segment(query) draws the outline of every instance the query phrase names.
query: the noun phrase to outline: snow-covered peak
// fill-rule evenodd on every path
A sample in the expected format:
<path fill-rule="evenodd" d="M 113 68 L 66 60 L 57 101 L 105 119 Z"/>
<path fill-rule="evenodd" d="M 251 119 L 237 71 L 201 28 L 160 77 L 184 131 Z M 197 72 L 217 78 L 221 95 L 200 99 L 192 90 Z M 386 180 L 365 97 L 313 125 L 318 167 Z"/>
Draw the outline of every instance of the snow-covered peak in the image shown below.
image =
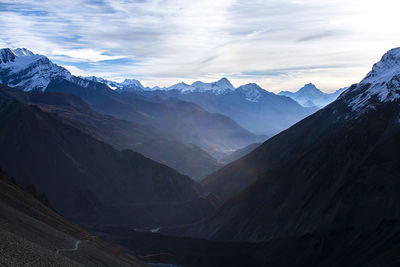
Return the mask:
<path fill-rule="evenodd" d="M 92 76 L 83 77 L 85 76 L 78 76 L 81 78 L 86 80 L 95 82 L 104 83 L 108 82 L 108 81 L 100 77 Z"/>
<path fill-rule="evenodd" d="M 28 91 L 35 90 L 45 90 L 52 79 L 61 78 L 68 80 L 70 80 L 72 76 L 66 69 L 53 63 L 45 56 L 35 54 L 32 52 L 24 48 L 11 49 L 7 48 L 0 50 L 1 59 L 0 70 L 0 82 L 8 85 L 16 89 Z"/>
<path fill-rule="evenodd" d="M 125 91 L 135 91 L 144 89 L 143 85 L 137 80 L 133 79 L 126 79 L 122 82 L 120 83 L 113 81 L 107 80 L 100 77 L 93 76 L 85 77 L 80 76 L 80 78 L 91 81 L 105 84 L 109 87 L 114 90 Z"/>
<path fill-rule="evenodd" d="M 25 48 L 16 48 L 18 49 L 13 49 L 12 51 L 17 57 L 30 56 L 34 56 L 34 53 L 29 50 Z"/>
<path fill-rule="evenodd" d="M 12 50 L 8 48 L 5 48 L 0 50 L 0 62 L 1 64 L 5 64 L 10 63 L 15 61 L 15 55 L 12 51 Z"/>
<path fill-rule="evenodd" d="M 339 97 L 344 99 L 353 110 L 360 110 L 364 108 L 374 108 L 375 102 L 378 101 L 380 102 L 393 101 L 400 99 L 400 48 L 395 48 L 390 50 L 382 57 L 380 61 L 374 64 L 372 69 L 360 83 L 352 86 Z"/>
<path fill-rule="evenodd" d="M 189 92 L 193 91 L 193 87 L 192 86 L 187 84 L 183 82 L 181 82 L 176 84 L 175 84 L 169 87 L 165 88 L 167 90 L 178 90 L 182 92 Z"/>
<path fill-rule="evenodd" d="M 134 79 L 126 79 L 120 84 L 124 86 L 130 87 L 134 86 L 140 88 L 144 88 L 142 84 L 138 80 Z"/>
<path fill-rule="evenodd" d="M 197 81 L 193 83 L 190 85 L 183 82 L 176 84 L 173 85 L 169 87 L 165 88 L 165 90 L 178 90 L 184 93 L 193 92 L 206 92 L 216 94 L 216 95 L 235 90 L 233 86 L 227 78 L 223 78 L 215 82 L 207 83 L 201 81 Z"/>
<path fill-rule="evenodd" d="M 223 78 L 215 82 L 210 83 L 206 83 L 199 81 L 194 82 L 191 86 L 194 88 L 194 91 L 203 92 L 211 92 L 215 94 L 220 94 L 228 91 L 232 91 L 236 89 L 233 86 L 227 78 Z"/>
<path fill-rule="evenodd" d="M 36 55 L 32 52 L 29 50 L 25 48 L 16 48 L 18 49 L 2 48 L 4 49 L 0 49 L 0 63 L 5 64 L 11 64 L 17 60 L 15 59 L 19 59 L 22 63 L 22 61 L 26 62 L 31 61 L 38 58 L 43 56 Z"/>
<path fill-rule="evenodd" d="M 258 102 L 260 97 L 261 97 L 262 92 L 265 91 L 265 90 L 255 83 L 251 83 L 244 85 L 240 86 L 237 90 L 241 91 L 245 94 L 246 100 L 250 101 L 251 102 Z"/>
<path fill-rule="evenodd" d="M 380 61 L 374 64 L 372 69 L 367 75 L 360 83 L 373 83 L 386 82 L 390 80 L 394 75 L 400 73 L 400 47 L 396 48 L 390 50 L 384 54 Z"/>
<path fill-rule="evenodd" d="M 217 86 L 223 89 L 230 90 L 235 90 L 234 86 L 231 83 L 227 78 L 224 77 L 222 78 L 218 81 L 211 84 L 214 84 L 214 86 Z"/>

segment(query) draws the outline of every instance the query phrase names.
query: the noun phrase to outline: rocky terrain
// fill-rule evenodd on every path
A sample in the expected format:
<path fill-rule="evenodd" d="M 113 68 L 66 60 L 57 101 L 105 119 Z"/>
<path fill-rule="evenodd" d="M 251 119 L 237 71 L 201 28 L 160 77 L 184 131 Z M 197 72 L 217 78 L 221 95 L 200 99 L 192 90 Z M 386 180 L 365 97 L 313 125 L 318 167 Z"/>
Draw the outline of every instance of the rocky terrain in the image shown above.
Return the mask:
<path fill-rule="evenodd" d="M 126 255 L 68 221 L 48 207 L 42 203 L 29 193 L 12 182 L 7 175 L 0 171 L 0 264 L 3 266 L 144 266 L 142 263 Z M 74 250 L 75 245 L 77 241 L 83 242 Z"/>

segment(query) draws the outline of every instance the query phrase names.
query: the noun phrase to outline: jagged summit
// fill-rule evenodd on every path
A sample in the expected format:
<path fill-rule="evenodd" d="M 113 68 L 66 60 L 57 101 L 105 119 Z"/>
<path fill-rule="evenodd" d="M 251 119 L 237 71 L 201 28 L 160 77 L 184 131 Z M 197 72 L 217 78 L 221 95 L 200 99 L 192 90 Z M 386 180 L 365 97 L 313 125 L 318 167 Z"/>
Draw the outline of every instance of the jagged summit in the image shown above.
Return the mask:
<path fill-rule="evenodd" d="M 251 102 L 258 102 L 258 101 L 261 96 L 262 91 L 263 91 L 267 92 L 255 83 L 248 83 L 250 84 L 243 85 L 239 87 L 238 88 L 237 90 L 241 91 L 245 94 L 246 100 L 250 101 Z"/>
<path fill-rule="evenodd" d="M 373 108 L 380 102 L 390 101 L 394 101 L 400 98 L 400 48 L 394 48 L 385 53 L 379 62 L 375 63 L 372 68 L 372 69 L 360 83 L 352 85 L 341 97 L 353 110 L 363 110 Z"/>
<path fill-rule="evenodd" d="M 34 53 L 31 51 L 25 48 L 16 48 L 18 49 L 13 49 L 12 51 L 15 55 L 19 57 L 24 56 L 34 56 Z"/>
<path fill-rule="evenodd" d="M 128 86 L 134 85 L 135 86 L 142 87 L 144 86 L 140 83 L 141 82 L 135 79 L 125 79 L 121 84 Z"/>
<path fill-rule="evenodd" d="M 5 64 L 10 62 L 14 62 L 15 58 L 15 54 L 13 53 L 11 49 L 7 48 L 5 48 L 0 50 L 0 62 L 1 64 Z"/>
<path fill-rule="evenodd" d="M 374 82 L 374 83 L 379 82 L 385 82 L 392 78 L 396 74 L 400 73 L 400 47 L 390 50 L 382 56 L 381 60 L 373 65 L 372 69 L 366 76 L 361 83 Z"/>
<path fill-rule="evenodd" d="M 5 63 L 3 64 L 14 62 L 17 57 L 32 57 L 36 55 L 31 51 L 25 48 L 18 48 L 14 49 L 6 48 L 2 48 L 4 49 L 0 49 L 0 63 Z"/>
<path fill-rule="evenodd" d="M 209 83 L 206 83 L 201 81 L 197 81 L 193 83 L 190 85 L 183 82 L 178 83 L 166 88 L 163 89 L 167 90 L 178 90 L 185 93 L 192 92 L 208 92 L 216 94 L 220 94 L 231 91 L 235 90 L 235 88 L 230 82 L 227 78 L 224 77 L 217 81 Z"/>
<path fill-rule="evenodd" d="M 5 48 L 0 50 L 1 59 L 0 70 L 0 82 L 8 85 L 18 90 L 30 91 L 35 90 L 44 91 L 52 79 L 53 80 L 59 78 L 70 80 L 74 78 L 68 70 L 53 63 L 45 56 L 36 54 L 25 48 L 9 49 L 11 48 Z"/>

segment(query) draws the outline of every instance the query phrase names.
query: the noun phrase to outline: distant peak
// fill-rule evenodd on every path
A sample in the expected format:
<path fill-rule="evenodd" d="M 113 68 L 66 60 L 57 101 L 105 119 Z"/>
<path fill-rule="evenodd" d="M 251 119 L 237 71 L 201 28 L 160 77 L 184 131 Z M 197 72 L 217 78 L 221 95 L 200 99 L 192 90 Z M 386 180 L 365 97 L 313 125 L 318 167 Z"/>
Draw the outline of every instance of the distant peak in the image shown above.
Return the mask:
<path fill-rule="evenodd" d="M 261 97 L 261 91 L 263 90 L 258 84 L 254 83 L 249 83 L 239 87 L 238 90 L 241 90 L 245 95 L 247 100 L 251 102 L 258 102 L 260 97 Z"/>
<path fill-rule="evenodd" d="M 136 86 L 142 88 L 143 88 L 142 84 L 140 83 L 141 82 L 135 79 L 125 79 L 121 84 L 125 86 Z"/>
<path fill-rule="evenodd" d="M 304 85 L 300 90 L 304 89 L 313 90 L 318 90 L 319 92 L 319 89 L 312 83 L 308 83 Z"/>
<path fill-rule="evenodd" d="M 182 81 L 180 82 L 176 85 L 181 85 L 188 86 L 190 85 L 185 83 L 185 82 Z"/>
<path fill-rule="evenodd" d="M 258 84 L 254 83 L 250 83 L 243 85 L 238 88 L 249 89 L 262 89 Z"/>
<path fill-rule="evenodd" d="M 320 90 L 313 84 L 311 83 L 307 83 L 309 84 L 306 84 L 296 92 L 295 93 L 296 95 L 301 96 L 312 96 L 316 97 L 318 96 L 322 96 L 324 93 Z"/>
<path fill-rule="evenodd" d="M 83 76 L 78 76 L 81 78 L 87 80 L 97 82 L 104 83 L 107 81 L 103 79 L 104 78 L 93 76 L 89 76 L 85 77 Z"/>
<path fill-rule="evenodd" d="M 224 77 L 222 78 L 215 83 L 221 87 L 224 87 L 226 89 L 234 90 L 234 86 L 231 83 L 227 78 Z"/>
<path fill-rule="evenodd" d="M 304 88 L 305 87 L 317 87 L 312 83 L 309 83 L 305 84 Z"/>

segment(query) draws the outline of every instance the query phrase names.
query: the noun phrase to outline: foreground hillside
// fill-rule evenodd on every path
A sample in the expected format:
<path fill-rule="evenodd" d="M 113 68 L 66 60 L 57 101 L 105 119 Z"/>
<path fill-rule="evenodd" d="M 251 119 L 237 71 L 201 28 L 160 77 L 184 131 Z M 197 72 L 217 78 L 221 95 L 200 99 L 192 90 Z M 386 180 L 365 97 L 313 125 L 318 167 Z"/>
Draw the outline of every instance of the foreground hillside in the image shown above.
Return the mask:
<path fill-rule="evenodd" d="M 127 256 L 68 221 L 56 213 L 29 193 L 13 183 L 6 174 L 0 170 L 0 265 L 5 266 L 118 266 L 143 266 L 141 263 Z M 77 242 L 79 242 L 77 250 L 73 250 Z"/>

